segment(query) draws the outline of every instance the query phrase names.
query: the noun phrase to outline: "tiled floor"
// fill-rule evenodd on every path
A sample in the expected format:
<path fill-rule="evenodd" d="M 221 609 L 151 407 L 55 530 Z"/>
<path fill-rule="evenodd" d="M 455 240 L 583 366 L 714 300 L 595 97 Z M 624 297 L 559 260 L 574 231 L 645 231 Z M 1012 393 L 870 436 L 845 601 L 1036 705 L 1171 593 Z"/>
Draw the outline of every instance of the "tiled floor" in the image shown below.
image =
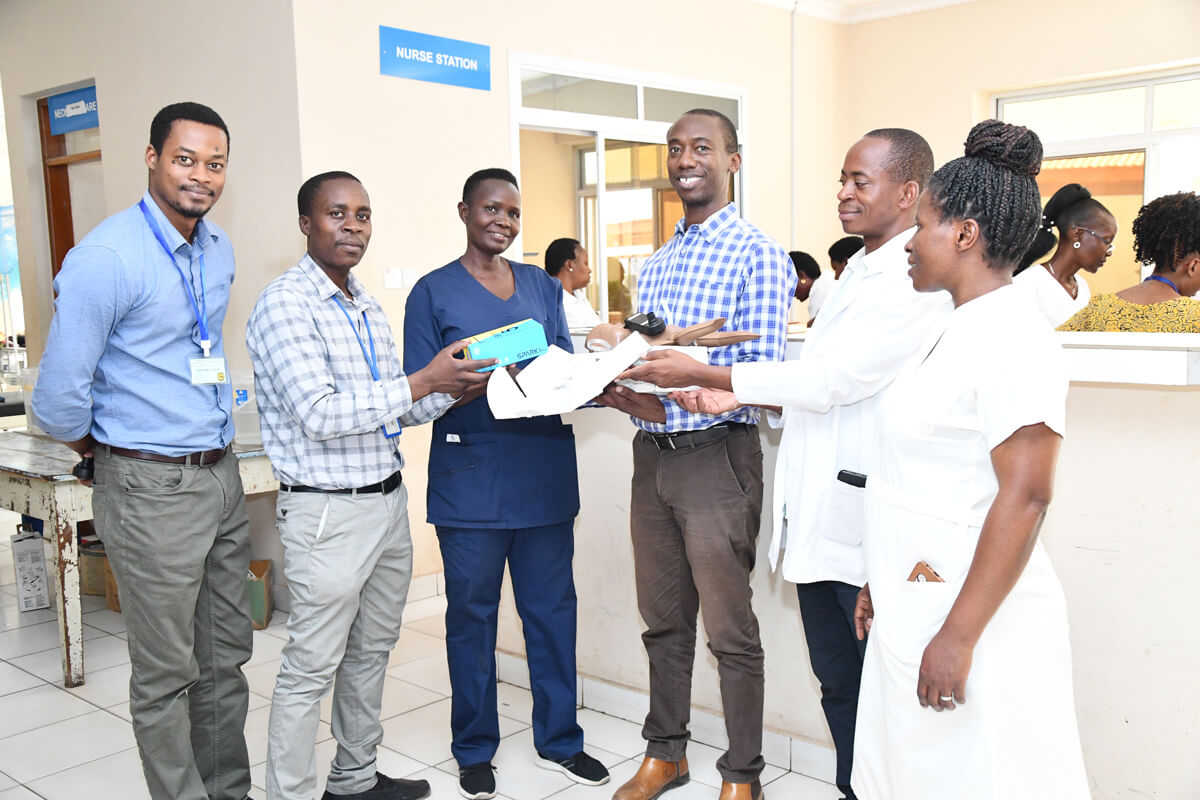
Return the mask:
<path fill-rule="evenodd" d="M 17 612 L 11 549 L 6 535 L 0 543 L 0 800 L 50 799 L 137 800 L 148 798 L 127 710 L 129 667 L 121 615 L 104 609 L 103 598 L 84 597 L 86 685 L 70 691 L 62 688 L 56 624 L 53 611 Z M 379 754 L 379 769 L 396 777 L 418 777 L 430 780 L 434 798 L 458 798 L 457 769 L 449 750 L 450 690 L 446 667 L 443 624 L 444 598 L 434 597 L 409 603 L 405 611 L 405 629 L 391 659 L 383 701 L 384 739 Z M 584 787 L 535 766 L 530 719 L 532 700 L 528 690 L 504 683 L 498 689 L 502 742 L 495 760 L 499 791 L 508 800 L 606 800 L 636 769 L 643 751 L 639 725 L 587 709 L 579 711 L 588 751 L 611 769 L 612 783 L 598 787 Z M 252 766 L 253 796 L 263 798 L 267 727 L 272 689 L 286 632 L 279 612 L 271 628 L 254 633 L 254 656 L 245 669 L 252 694 L 246 730 Z M 714 766 L 720 752 L 695 742 L 688 748 L 692 782 L 666 795 L 664 800 L 716 800 L 721 781 Z M 763 776 L 771 800 L 835 800 L 841 795 L 830 785 L 770 765 Z M 329 702 L 325 702 L 316 748 L 317 764 L 329 764 L 335 747 L 329 728 Z M 0 511 L 0 530 L 11 530 L 10 515 Z"/>

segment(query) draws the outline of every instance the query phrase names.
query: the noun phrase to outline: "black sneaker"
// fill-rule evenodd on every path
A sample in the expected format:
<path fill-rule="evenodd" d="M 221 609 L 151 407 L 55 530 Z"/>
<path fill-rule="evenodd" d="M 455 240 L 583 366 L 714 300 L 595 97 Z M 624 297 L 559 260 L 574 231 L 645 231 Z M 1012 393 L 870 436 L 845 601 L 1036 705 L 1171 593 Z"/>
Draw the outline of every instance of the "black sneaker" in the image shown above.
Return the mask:
<path fill-rule="evenodd" d="M 544 769 L 561 772 L 576 783 L 595 786 L 607 783 L 610 778 L 607 768 L 600 762 L 582 750 L 571 757 L 560 760 L 555 760 L 538 753 L 536 764 Z"/>
<path fill-rule="evenodd" d="M 459 790 L 461 795 L 468 800 L 489 800 L 496 796 L 496 783 L 494 773 L 495 768 L 490 761 L 460 767 L 459 773 Z"/>
<path fill-rule="evenodd" d="M 370 789 L 349 795 L 335 794 L 327 790 L 322 794 L 322 800 L 418 800 L 427 796 L 431 793 L 430 784 L 425 780 L 416 780 L 394 779 L 377 772 L 375 785 Z"/>

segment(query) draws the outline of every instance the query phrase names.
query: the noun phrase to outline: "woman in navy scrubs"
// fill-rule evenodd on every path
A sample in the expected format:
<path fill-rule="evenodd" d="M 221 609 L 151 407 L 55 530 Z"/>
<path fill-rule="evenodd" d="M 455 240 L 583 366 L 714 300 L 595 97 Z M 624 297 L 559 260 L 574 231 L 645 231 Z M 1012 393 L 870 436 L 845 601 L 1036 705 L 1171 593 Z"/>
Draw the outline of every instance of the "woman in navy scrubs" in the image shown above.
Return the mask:
<path fill-rule="evenodd" d="M 539 765 L 591 786 L 608 782 L 607 770 L 583 751 L 583 733 L 576 720 L 576 598 L 572 570 L 574 521 L 579 505 L 573 431 L 556 416 L 497 421 L 480 391 L 467 394 L 434 424 L 429 466 L 428 521 L 436 526 L 445 571 L 447 648 L 452 690 L 452 751 L 460 767 L 460 792 L 467 798 L 490 798 L 496 791 L 491 761 L 499 744 L 495 657 L 498 607 L 505 565 L 509 567 L 517 610 L 522 620 L 533 696 L 533 730 Z M 563 307 L 561 283 L 536 267 L 502 258 L 520 230 L 520 196 L 515 177 L 503 168 L 478 171 L 467 180 L 457 211 L 466 228 L 467 246 L 462 257 L 424 276 L 409 293 L 404 320 L 404 366 L 409 374 L 427 365 L 446 344 L 532 317 L 544 326 L 547 342 L 572 350 Z"/>

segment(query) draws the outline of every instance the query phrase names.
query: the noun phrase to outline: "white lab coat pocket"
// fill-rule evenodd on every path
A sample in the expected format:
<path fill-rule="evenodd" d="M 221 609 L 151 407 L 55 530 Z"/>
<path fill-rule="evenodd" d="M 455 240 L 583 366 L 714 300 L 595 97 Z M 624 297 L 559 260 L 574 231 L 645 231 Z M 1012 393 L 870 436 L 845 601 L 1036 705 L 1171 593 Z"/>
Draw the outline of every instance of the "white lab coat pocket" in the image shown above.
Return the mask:
<path fill-rule="evenodd" d="M 831 488 L 820 530 L 824 537 L 839 543 L 852 546 L 861 545 L 865 524 L 865 490 L 836 479 Z"/>

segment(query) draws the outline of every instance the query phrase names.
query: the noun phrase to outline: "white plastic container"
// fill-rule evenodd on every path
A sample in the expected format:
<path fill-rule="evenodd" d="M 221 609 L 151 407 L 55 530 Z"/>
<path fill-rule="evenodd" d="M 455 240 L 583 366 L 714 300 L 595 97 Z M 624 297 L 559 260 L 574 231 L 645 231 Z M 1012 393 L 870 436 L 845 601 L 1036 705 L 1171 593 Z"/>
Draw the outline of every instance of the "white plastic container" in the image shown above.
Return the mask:
<path fill-rule="evenodd" d="M 233 417 L 235 428 L 235 443 L 243 448 L 261 448 L 263 443 L 255 393 L 253 370 L 231 370 L 234 406 Z"/>
<path fill-rule="evenodd" d="M 25 410 L 26 428 L 29 433 L 38 434 L 45 434 L 35 423 L 32 411 L 34 390 L 38 375 L 38 367 L 24 367 L 20 373 L 20 379 Z"/>

